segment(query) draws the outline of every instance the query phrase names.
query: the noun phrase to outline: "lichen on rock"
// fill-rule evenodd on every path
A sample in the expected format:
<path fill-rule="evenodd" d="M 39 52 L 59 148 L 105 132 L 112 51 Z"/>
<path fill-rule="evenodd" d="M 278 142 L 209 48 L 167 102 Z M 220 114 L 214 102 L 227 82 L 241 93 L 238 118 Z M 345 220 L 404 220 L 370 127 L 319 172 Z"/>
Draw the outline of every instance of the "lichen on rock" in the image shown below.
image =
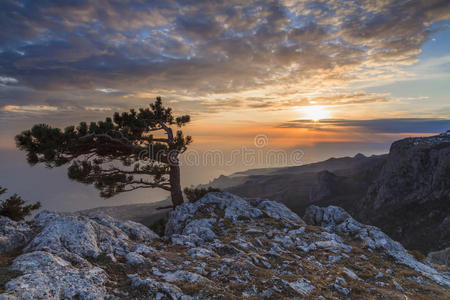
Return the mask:
<path fill-rule="evenodd" d="M 317 299 L 340 299 L 344 296 L 362 300 L 369 291 L 374 298 L 423 298 L 432 294 L 435 299 L 449 299 L 449 280 L 444 273 L 416 260 L 406 252 L 402 246 L 389 238 L 377 228 L 359 223 L 343 210 L 336 207 L 320 208 L 311 206 L 304 218 L 308 224 L 282 204 L 262 199 L 246 199 L 227 193 L 211 193 L 194 203 L 184 203 L 171 212 L 166 228 L 166 236 L 160 238 L 147 227 L 131 221 L 120 221 L 105 215 L 88 216 L 77 214 L 44 212 L 36 216 L 30 225 L 6 222 L 8 235 L 5 243 L 16 249 L 22 248 L 9 267 L 21 273 L 6 284 L 0 299 L 122 299 L 238 299 L 242 298 L 265 299 L 294 298 Z"/>

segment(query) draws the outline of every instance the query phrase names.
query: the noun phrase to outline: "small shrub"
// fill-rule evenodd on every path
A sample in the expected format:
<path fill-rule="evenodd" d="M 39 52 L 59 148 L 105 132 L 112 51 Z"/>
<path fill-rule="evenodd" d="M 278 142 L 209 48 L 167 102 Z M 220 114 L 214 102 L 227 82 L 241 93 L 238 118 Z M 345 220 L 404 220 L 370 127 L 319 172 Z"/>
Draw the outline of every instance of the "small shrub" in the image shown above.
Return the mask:
<path fill-rule="evenodd" d="M 95 264 L 105 270 L 111 278 L 120 278 L 126 272 L 124 264 L 118 262 L 114 262 L 109 256 L 104 253 L 100 253 L 97 257 L 88 259 L 91 263 Z"/>
<path fill-rule="evenodd" d="M 106 253 L 101 253 L 96 257 L 91 259 L 92 261 L 93 262 L 97 264 L 102 266 L 106 266 L 112 264 L 114 264 L 114 262 L 111 257 L 105 254 Z"/>
<path fill-rule="evenodd" d="M 32 211 L 40 208 L 41 206 L 40 201 L 33 204 L 28 205 L 24 205 L 25 201 L 21 197 L 15 194 L 10 197 L 0 202 L 0 215 L 5 216 L 15 221 L 19 221 L 23 220 L 26 216 L 30 215 Z M 0 187 L 0 195 L 4 194 L 7 189 Z"/>
<path fill-rule="evenodd" d="M 221 190 L 216 188 L 210 187 L 206 188 L 186 188 L 184 189 L 184 193 L 189 202 L 193 203 L 201 199 L 202 197 L 211 192 L 221 192 Z"/>
<path fill-rule="evenodd" d="M 418 250 L 408 250 L 408 253 L 412 255 L 416 260 L 421 261 L 425 259 L 426 259 L 426 257 L 423 253 Z"/>

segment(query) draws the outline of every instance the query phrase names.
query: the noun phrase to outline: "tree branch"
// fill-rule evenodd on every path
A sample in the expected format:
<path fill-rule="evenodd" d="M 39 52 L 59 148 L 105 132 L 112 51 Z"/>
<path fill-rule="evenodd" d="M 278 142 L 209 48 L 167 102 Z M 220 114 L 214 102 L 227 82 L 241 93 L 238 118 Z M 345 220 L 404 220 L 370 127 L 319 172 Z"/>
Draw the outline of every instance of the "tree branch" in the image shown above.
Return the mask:
<path fill-rule="evenodd" d="M 113 167 L 108 170 L 103 170 L 101 171 L 107 174 L 118 174 L 122 173 L 124 174 L 141 175 L 155 175 L 150 172 L 144 171 L 132 171 L 122 170 L 118 168 L 114 167 Z M 165 173 L 163 174 L 169 174 L 167 173 L 169 172 Z"/>
<path fill-rule="evenodd" d="M 163 121 L 158 121 L 158 122 L 162 128 L 166 131 L 168 138 L 171 144 L 173 141 L 173 134 L 172 129 L 167 126 L 166 125 Z"/>
<path fill-rule="evenodd" d="M 164 128 L 162 127 L 160 128 L 152 128 L 148 130 L 148 132 L 159 131 L 160 130 L 164 130 Z"/>
<path fill-rule="evenodd" d="M 136 184 L 141 185 L 135 188 L 153 188 L 157 187 L 165 190 L 170 191 L 170 185 L 154 183 L 137 181 L 130 181 L 132 182 L 128 182 L 127 185 L 131 185 Z M 133 188 L 136 186 L 132 186 Z"/>
<path fill-rule="evenodd" d="M 138 146 L 134 145 L 130 140 L 123 136 L 123 135 L 124 134 L 119 131 L 115 131 L 122 135 L 122 136 L 120 139 L 116 138 L 114 138 L 108 134 L 102 133 L 104 134 L 99 134 L 93 133 L 87 134 L 79 138 L 80 140 L 85 139 L 91 137 L 102 138 L 106 138 L 113 142 L 119 143 L 128 147 L 132 147 L 134 149 L 138 148 Z M 125 143 L 123 142 L 124 140 L 125 142 Z"/>
<path fill-rule="evenodd" d="M 161 142 L 170 143 L 169 139 L 159 138 L 154 138 L 150 140 L 152 141 Z"/>

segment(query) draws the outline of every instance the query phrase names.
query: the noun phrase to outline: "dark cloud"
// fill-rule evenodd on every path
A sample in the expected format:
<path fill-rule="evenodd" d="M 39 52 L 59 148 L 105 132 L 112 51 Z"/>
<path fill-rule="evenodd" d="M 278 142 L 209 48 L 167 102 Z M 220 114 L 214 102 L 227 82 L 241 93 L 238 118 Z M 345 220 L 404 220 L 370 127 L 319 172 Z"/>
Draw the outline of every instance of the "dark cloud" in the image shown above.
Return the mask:
<path fill-rule="evenodd" d="M 436 118 L 393 118 L 391 119 L 381 119 L 359 120 L 328 119 L 320 120 L 315 122 L 311 120 L 296 120 L 283 123 L 277 126 L 281 128 L 302 128 L 327 131 L 339 130 L 341 128 L 352 128 L 372 133 L 440 133 L 450 129 L 450 119 Z"/>
<path fill-rule="evenodd" d="M 235 105 L 258 109 L 278 109 L 285 103 L 309 103 L 309 99 L 297 95 L 293 101 L 292 96 L 314 89 L 326 90 L 330 84 L 343 86 L 355 78 L 360 80 L 374 75 L 370 71 L 376 69 L 378 74 L 395 70 L 396 66 L 412 63 L 420 52 L 420 47 L 428 38 L 432 24 L 450 17 L 448 0 L 400 1 L 259 1 L 178 1 L 174 0 L 154 1 L 129 0 L 119 1 L 30 1 L 8 0 L 0 3 L 0 78 L 13 78 L 20 87 L 28 89 L 26 93 L 35 93 L 32 98 L 24 98 L 24 90 L 4 88 L 8 85 L 0 81 L 0 104 L 7 105 L 26 103 L 45 104 L 49 97 L 40 96 L 39 92 L 56 93 L 52 99 L 73 97 L 80 100 L 79 92 L 100 101 L 98 90 L 117 90 L 121 93 L 106 93 L 119 106 L 125 105 L 118 100 L 121 96 L 157 89 L 173 90 L 172 97 L 204 98 L 215 94 L 266 89 L 271 93 L 288 95 L 286 100 L 273 101 L 263 94 L 259 100 L 231 99 L 227 101 Z M 317 105 L 377 102 L 390 99 L 377 95 L 373 97 L 347 96 L 338 95 L 321 97 L 314 100 Z M 208 102 L 202 105 L 212 111 L 225 104 Z"/>

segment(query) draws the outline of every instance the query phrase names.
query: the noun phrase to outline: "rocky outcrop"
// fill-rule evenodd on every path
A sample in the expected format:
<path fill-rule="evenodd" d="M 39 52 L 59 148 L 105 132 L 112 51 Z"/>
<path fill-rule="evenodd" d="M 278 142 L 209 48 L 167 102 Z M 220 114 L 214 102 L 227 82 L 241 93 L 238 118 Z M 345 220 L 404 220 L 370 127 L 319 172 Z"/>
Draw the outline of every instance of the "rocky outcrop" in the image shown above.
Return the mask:
<path fill-rule="evenodd" d="M 29 226 L 24 222 L 16 222 L 4 216 L 0 216 L 0 254 L 9 252 L 18 249 L 22 247 L 30 240 L 31 236 L 31 231 Z"/>
<path fill-rule="evenodd" d="M 448 299 L 450 280 L 445 274 L 417 261 L 407 253 L 402 246 L 385 235 L 379 229 L 359 223 L 343 210 L 336 207 L 323 208 L 311 207 L 305 217 L 307 224 L 283 204 L 263 199 L 243 198 L 227 193 L 211 193 L 194 203 L 185 203 L 171 212 L 166 228 L 166 236 L 160 238 L 145 226 L 129 221 L 119 221 L 106 215 L 90 216 L 45 212 L 38 214 L 31 223 L 25 244 L 18 240 L 23 249 L 13 257 L 9 268 L 22 274 L 6 282 L 0 299 L 205 299 L 241 298 L 266 299 L 290 298 L 311 299 L 344 299 L 384 298 L 395 299 L 432 297 L 436 299 Z M 9 235 L 16 236 L 21 230 L 21 224 L 11 221 Z"/>
<path fill-rule="evenodd" d="M 439 251 L 431 252 L 428 254 L 427 259 L 428 262 L 435 264 L 446 265 L 444 266 L 450 267 L 450 247 Z"/>
<path fill-rule="evenodd" d="M 357 217 L 361 220 L 379 227 L 393 238 L 400 241 L 409 249 L 416 249 L 426 253 L 432 250 L 438 250 L 450 246 L 450 131 L 437 136 L 421 138 L 408 138 L 392 143 L 388 158 L 381 171 L 375 183 L 370 187 L 366 196 L 357 205 Z"/>
<path fill-rule="evenodd" d="M 15 258 L 10 268 L 24 274 L 8 282 L 5 287 L 9 294 L 17 295 L 22 299 L 57 299 L 61 298 L 70 299 L 97 299 L 105 297 L 108 293 L 106 287 L 108 280 L 107 272 L 93 263 L 100 255 L 114 261 L 139 247 L 143 243 L 147 243 L 159 237 L 146 227 L 133 221 L 120 222 L 106 215 L 99 215 L 92 217 L 88 217 L 76 214 L 42 212 L 34 218 L 32 229 L 19 222 L 9 221 L 9 236 L 14 237 L 22 235 L 28 238 L 10 239 L 10 248 L 19 248 L 27 242 L 22 255 Z"/>
<path fill-rule="evenodd" d="M 16 258 L 11 267 L 14 270 L 20 271 L 23 275 L 10 281 L 6 285 L 6 290 L 21 299 L 57 299 L 61 298 L 68 299 L 99 299 L 104 297 L 108 294 L 105 286 L 107 279 L 107 273 L 102 269 L 89 264 L 82 266 L 78 266 L 67 261 L 58 256 L 46 251 L 34 251 L 24 254 Z"/>
<path fill-rule="evenodd" d="M 367 248 L 372 250 L 381 249 L 396 260 L 397 262 L 405 265 L 417 271 L 422 275 L 443 285 L 450 286 L 450 277 L 445 275 L 441 274 L 430 266 L 423 263 L 419 262 L 410 254 L 406 250 L 401 244 L 391 239 L 377 227 L 362 224 L 352 218 L 346 211 L 341 208 L 333 206 L 322 208 L 315 206 L 310 206 L 306 212 L 304 218 L 307 223 L 323 227 L 328 232 L 341 234 L 361 240 Z"/>

